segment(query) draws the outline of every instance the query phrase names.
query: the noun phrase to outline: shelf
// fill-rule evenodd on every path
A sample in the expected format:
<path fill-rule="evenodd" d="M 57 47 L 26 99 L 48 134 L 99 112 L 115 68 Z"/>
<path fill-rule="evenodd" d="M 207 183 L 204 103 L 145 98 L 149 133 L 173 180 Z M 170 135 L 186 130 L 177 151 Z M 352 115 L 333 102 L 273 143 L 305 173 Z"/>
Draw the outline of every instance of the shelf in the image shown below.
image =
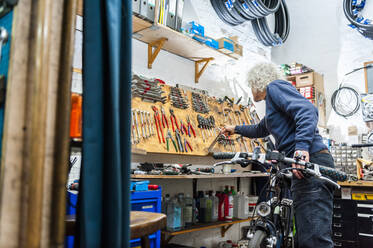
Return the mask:
<path fill-rule="evenodd" d="M 162 49 L 174 54 L 178 55 L 187 59 L 195 61 L 200 59 L 212 57 L 216 60 L 222 60 L 226 61 L 231 60 L 238 60 L 232 56 L 226 54 L 199 42 L 190 37 L 186 35 L 161 24 L 157 24 L 153 26 L 149 23 L 151 26 L 137 32 L 133 35 L 134 38 L 148 44 L 153 43 L 165 37 L 167 40 L 163 46 Z"/>
<path fill-rule="evenodd" d="M 148 68 L 151 69 L 152 65 L 161 49 L 195 62 L 195 82 L 197 83 L 200 77 L 210 62 L 213 61 L 216 63 L 226 63 L 230 61 L 238 60 L 233 56 L 222 52 L 197 41 L 191 37 L 170 28 L 162 24 L 154 23 L 144 20 L 134 15 L 133 16 L 133 38 L 148 44 Z M 203 64 L 201 69 L 199 69 L 199 64 Z"/>
<path fill-rule="evenodd" d="M 221 174 L 201 175 L 131 175 L 131 178 L 142 179 L 205 179 L 224 178 L 241 178 L 262 177 L 266 177 L 269 175 L 265 173 L 232 173 L 230 174 Z"/>
<path fill-rule="evenodd" d="M 343 187 L 373 187 L 373 181 L 364 181 L 360 180 L 358 181 L 354 181 L 342 182 L 338 182 L 339 185 Z"/>
<path fill-rule="evenodd" d="M 142 19 L 134 15 L 133 14 L 132 23 L 132 32 L 135 33 L 150 27 L 152 26 L 152 23 Z"/>
<path fill-rule="evenodd" d="M 250 218 L 246 219 L 236 219 L 232 221 L 223 221 L 212 223 L 206 223 L 200 224 L 178 231 L 173 232 L 169 231 L 162 231 L 162 234 L 163 244 L 166 244 L 175 236 L 187 233 L 205 230 L 217 228 L 221 227 L 221 236 L 224 237 L 227 230 L 233 225 L 237 223 L 241 223 L 250 221 L 254 219 L 255 218 Z"/>

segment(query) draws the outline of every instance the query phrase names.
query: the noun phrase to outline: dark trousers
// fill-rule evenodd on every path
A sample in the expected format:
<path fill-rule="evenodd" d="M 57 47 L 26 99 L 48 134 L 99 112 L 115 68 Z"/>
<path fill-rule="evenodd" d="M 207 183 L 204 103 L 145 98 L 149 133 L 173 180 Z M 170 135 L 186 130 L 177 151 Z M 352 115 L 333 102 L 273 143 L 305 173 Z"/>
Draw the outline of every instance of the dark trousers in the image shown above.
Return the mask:
<path fill-rule="evenodd" d="M 296 229 L 298 248 L 333 248 L 332 233 L 333 194 L 333 187 L 318 179 L 314 178 L 310 178 L 298 179 L 293 176 L 291 190 L 294 203 Z M 332 157 L 329 153 L 316 153 L 310 155 L 310 162 L 334 168 L 334 161 Z"/>

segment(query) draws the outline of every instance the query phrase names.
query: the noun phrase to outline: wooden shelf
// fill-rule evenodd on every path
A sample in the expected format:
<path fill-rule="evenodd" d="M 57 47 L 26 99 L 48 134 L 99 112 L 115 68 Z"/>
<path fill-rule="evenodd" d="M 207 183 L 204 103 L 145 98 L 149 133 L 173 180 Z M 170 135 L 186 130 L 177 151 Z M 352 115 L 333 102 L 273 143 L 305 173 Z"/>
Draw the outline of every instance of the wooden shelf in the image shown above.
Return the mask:
<path fill-rule="evenodd" d="M 131 175 L 131 178 L 142 179 L 205 179 L 224 178 L 240 178 L 261 177 L 266 177 L 269 175 L 266 173 L 232 173 L 230 174 L 221 174 L 201 175 Z"/>
<path fill-rule="evenodd" d="M 152 25 L 150 22 L 150 26 L 149 27 L 136 32 L 133 36 L 135 39 L 139 40 L 148 44 L 153 43 L 165 37 L 167 40 L 163 46 L 162 49 L 174 54 L 178 55 L 187 59 L 195 61 L 200 59 L 212 57 L 217 61 L 223 60 L 224 61 L 232 60 L 233 61 L 238 59 L 226 54 L 199 42 L 188 36 L 180 32 L 174 30 L 168 27 L 161 24 Z M 145 20 L 139 19 L 143 22 Z"/>
<path fill-rule="evenodd" d="M 250 221 L 254 219 L 255 218 L 249 218 L 247 219 L 236 219 L 232 221 L 223 221 L 212 223 L 206 223 L 200 224 L 178 231 L 173 232 L 169 231 L 162 231 L 162 243 L 165 244 L 169 243 L 170 240 L 175 236 L 187 233 L 205 230 L 217 228 L 221 227 L 221 236 L 224 237 L 227 230 L 233 225 L 237 223 L 241 223 Z"/>
<path fill-rule="evenodd" d="M 343 187 L 373 187 L 373 181 L 364 181 L 361 180 L 357 181 L 342 182 L 338 182 L 339 185 Z"/>
<path fill-rule="evenodd" d="M 148 21 L 142 19 L 134 15 L 132 17 L 132 32 L 135 33 L 150 27 L 152 26 L 152 23 Z"/>

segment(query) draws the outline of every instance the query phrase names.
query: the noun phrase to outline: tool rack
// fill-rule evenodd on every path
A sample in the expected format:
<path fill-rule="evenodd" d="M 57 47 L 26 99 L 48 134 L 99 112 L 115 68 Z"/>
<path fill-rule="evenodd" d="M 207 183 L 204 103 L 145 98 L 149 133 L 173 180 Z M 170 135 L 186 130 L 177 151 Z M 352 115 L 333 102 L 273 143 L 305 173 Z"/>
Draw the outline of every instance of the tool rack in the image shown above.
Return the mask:
<path fill-rule="evenodd" d="M 137 112 L 139 110 L 149 114 L 152 122 L 151 129 L 153 129 L 153 135 L 147 138 L 143 138 L 143 131 L 149 132 L 149 127 L 147 124 L 144 131 L 141 122 L 141 115 L 137 116 L 137 123 L 131 127 L 135 129 L 135 133 L 132 129 L 132 134 L 141 136 L 139 142 L 133 142 L 132 148 L 135 153 L 146 154 L 150 153 L 157 154 L 168 154 L 192 156 L 207 156 L 209 153 L 208 148 L 217 136 L 219 132 L 217 127 L 221 127 L 228 124 L 233 125 L 251 124 L 258 121 L 258 118 L 255 111 L 253 105 L 245 108 L 239 105 L 226 102 L 221 103 L 215 98 L 202 95 L 210 110 L 209 113 L 204 114 L 198 113 L 193 110 L 191 102 L 192 96 L 192 92 L 184 90 L 184 94 L 189 101 L 189 107 L 185 109 L 174 108 L 168 98 L 170 91 L 170 85 L 165 85 L 162 87 L 164 92 L 161 96 L 167 96 L 165 103 L 155 102 L 157 103 L 143 101 L 140 97 L 133 97 L 132 102 L 132 110 Z M 188 152 L 184 152 L 176 151 L 171 140 L 169 140 L 169 148 L 167 152 L 167 142 L 166 137 L 169 130 L 175 142 L 178 142 L 175 136 L 176 130 L 174 131 L 171 125 L 170 112 L 171 108 L 174 112 L 178 125 L 181 126 L 181 122 L 187 127 L 187 119 L 189 117 L 196 134 L 196 138 L 191 132 L 191 136 L 187 135 L 180 135 L 183 143 L 187 139 L 193 150 L 192 152 L 188 145 Z M 246 152 L 251 152 L 255 146 L 263 146 L 263 140 L 256 140 L 254 144 L 252 139 L 244 138 L 241 139 L 237 134 L 230 138 L 234 140 L 232 144 L 227 141 L 228 144 L 224 145 L 217 143 L 214 147 L 214 151 L 238 152 L 239 151 Z M 154 123 L 154 112 L 152 108 L 155 106 L 158 110 L 160 119 L 162 120 L 161 109 L 163 109 L 169 124 L 168 128 L 162 128 L 163 138 L 160 131 L 160 137 L 158 138 L 156 127 Z M 198 127 L 197 115 L 207 118 L 212 115 L 215 121 L 215 128 L 207 129 Z"/>

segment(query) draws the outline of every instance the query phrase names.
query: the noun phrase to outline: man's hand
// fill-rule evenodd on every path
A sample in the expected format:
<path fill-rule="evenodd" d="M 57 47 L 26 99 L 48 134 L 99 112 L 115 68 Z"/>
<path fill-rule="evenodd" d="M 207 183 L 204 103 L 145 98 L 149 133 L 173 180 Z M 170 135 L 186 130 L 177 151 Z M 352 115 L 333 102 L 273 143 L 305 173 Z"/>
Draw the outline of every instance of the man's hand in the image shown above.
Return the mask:
<path fill-rule="evenodd" d="M 225 135 L 232 135 L 234 134 L 235 126 L 226 126 L 222 128 L 221 133 Z"/>
<path fill-rule="evenodd" d="M 309 162 L 309 152 L 307 151 L 301 150 L 297 150 L 296 152 L 295 150 L 294 156 L 297 156 L 297 154 L 302 154 L 302 160 L 308 162 Z M 303 174 L 298 170 L 292 170 L 293 174 L 299 179 L 300 179 L 304 178 Z M 300 165 L 294 164 L 292 164 L 292 167 L 295 168 L 299 168 L 304 169 L 305 167 Z"/>

